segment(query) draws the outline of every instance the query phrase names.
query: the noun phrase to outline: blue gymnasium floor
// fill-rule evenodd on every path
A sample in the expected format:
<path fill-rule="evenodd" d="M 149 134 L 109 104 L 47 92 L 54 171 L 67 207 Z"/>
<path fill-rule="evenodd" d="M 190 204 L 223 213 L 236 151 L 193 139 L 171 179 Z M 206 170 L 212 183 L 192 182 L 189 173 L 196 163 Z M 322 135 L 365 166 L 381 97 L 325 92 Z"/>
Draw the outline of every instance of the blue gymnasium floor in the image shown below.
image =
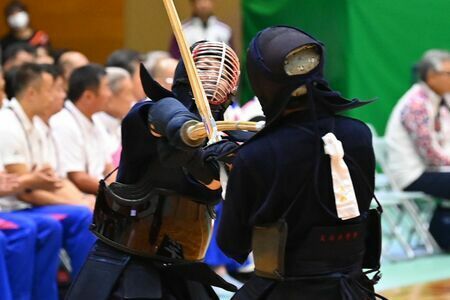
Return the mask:
<path fill-rule="evenodd" d="M 377 292 L 394 288 L 445 279 L 450 279 L 450 255 L 441 254 L 426 257 L 422 257 L 410 260 L 398 262 L 386 262 L 382 263 L 382 278 L 376 287 Z M 221 300 L 229 300 L 233 294 L 222 290 L 215 290 L 219 295 Z"/>

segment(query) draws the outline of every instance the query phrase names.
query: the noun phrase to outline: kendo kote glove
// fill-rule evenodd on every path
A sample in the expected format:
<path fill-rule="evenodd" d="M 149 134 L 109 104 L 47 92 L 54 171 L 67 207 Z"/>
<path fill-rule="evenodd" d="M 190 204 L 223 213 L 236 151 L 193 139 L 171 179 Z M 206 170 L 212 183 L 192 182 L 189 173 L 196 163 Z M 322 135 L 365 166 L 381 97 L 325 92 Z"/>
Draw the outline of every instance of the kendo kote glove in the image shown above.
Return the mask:
<path fill-rule="evenodd" d="M 192 113 L 180 102 L 176 98 L 164 98 L 152 105 L 148 114 L 148 122 L 152 125 L 152 129 L 166 138 L 172 146 L 180 149 L 187 150 L 194 148 L 195 147 L 186 144 L 182 139 L 180 134 L 182 126 L 187 122 L 193 120 L 200 121 L 196 115 Z M 203 145 L 203 141 L 200 141 L 198 145 L 199 146 Z"/>
<path fill-rule="evenodd" d="M 236 143 L 225 139 L 210 145 L 206 146 L 203 150 L 203 160 L 206 164 L 211 161 L 220 161 L 226 163 L 231 163 L 235 155 L 234 151 L 240 146 Z"/>
<path fill-rule="evenodd" d="M 213 161 L 204 162 L 203 157 L 204 152 L 202 148 L 194 149 L 182 150 L 175 147 L 170 144 L 166 138 L 159 138 L 157 141 L 157 148 L 160 160 L 166 167 L 182 167 L 192 176 L 197 180 L 205 184 L 209 184 L 214 180 L 219 180 L 219 168 L 217 163 Z"/>

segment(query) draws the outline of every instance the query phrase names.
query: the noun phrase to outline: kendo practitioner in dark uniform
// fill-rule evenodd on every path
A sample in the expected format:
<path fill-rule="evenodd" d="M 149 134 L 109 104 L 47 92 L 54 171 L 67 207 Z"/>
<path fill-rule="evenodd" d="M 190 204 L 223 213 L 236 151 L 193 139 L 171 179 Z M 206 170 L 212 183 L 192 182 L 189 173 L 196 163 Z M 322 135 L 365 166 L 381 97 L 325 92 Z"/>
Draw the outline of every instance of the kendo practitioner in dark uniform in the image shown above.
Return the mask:
<path fill-rule="evenodd" d="M 122 153 L 116 182 L 108 186 L 101 180 L 95 209 L 92 230 L 99 238 L 79 275 L 72 285 L 66 298 L 75 300 L 132 299 L 218 299 L 210 285 L 217 286 L 235 292 L 235 287 L 225 281 L 201 261 L 206 251 L 212 232 L 213 207 L 221 200 L 218 168 L 216 162 L 205 158 L 219 155 L 223 151 L 227 151 L 226 143 L 218 143 L 203 149 L 204 143 L 186 147 L 180 140 L 170 141 L 163 134 L 181 126 L 185 119 L 200 121 L 184 65 L 181 60 L 176 69 L 172 91 L 166 90 L 153 80 L 141 64 L 141 79 L 145 92 L 152 101 L 142 101 L 133 107 L 122 123 Z M 219 119 L 237 87 L 239 76 L 239 63 L 235 52 L 223 43 L 199 42 L 192 47 L 194 61 L 214 113 Z M 173 111 L 183 110 L 184 118 L 173 119 L 165 128 L 149 122 L 149 114 L 155 108 L 155 113 L 163 119 Z M 158 108 L 157 103 L 163 98 L 164 105 Z"/>
<path fill-rule="evenodd" d="M 345 299 L 375 299 L 373 285 L 378 278 L 369 279 L 363 272 L 363 268 L 379 268 L 381 207 L 368 210 L 374 194 L 375 161 L 370 130 L 364 122 L 336 114 L 368 103 L 356 99 L 348 100 L 329 88 L 323 76 L 324 58 L 324 45 L 308 34 L 296 28 L 285 26 L 274 26 L 261 31 L 250 43 L 247 54 L 247 71 L 253 91 L 260 101 L 267 120 L 266 127 L 238 149 L 234 159 L 218 231 L 218 243 L 225 254 L 242 263 L 253 250 L 256 270 L 255 274 L 235 295 L 232 299 L 308 299 L 312 300 Z"/>

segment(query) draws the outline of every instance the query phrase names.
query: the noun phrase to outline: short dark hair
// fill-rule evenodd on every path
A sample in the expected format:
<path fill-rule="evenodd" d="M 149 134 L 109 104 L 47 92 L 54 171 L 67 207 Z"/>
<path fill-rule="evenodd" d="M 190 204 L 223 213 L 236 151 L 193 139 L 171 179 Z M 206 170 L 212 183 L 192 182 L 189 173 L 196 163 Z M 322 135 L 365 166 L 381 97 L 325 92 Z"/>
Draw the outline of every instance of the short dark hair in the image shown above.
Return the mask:
<path fill-rule="evenodd" d="M 59 77 L 62 77 L 63 75 L 61 68 L 59 66 L 52 64 L 41 64 L 41 65 L 46 71 L 47 72 L 52 75 L 53 78 L 56 79 Z"/>
<path fill-rule="evenodd" d="M 68 97 L 73 103 L 77 102 L 82 95 L 86 90 L 96 90 L 99 88 L 101 79 L 102 77 L 106 76 L 106 72 L 103 66 L 96 64 L 88 64 L 88 65 L 80 67 L 74 70 L 69 79 Z"/>
<path fill-rule="evenodd" d="M 16 96 L 30 86 L 33 82 L 42 78 L 42 73 L 50 73 L 43 66 L 38 64 L 32 63 L 25 63 L 18 68 L 13 78 L 12 87 L 14 92 L 14 96 Z"/>
<path fill-rule="evenodd" d="M 2 64 L 3 64 L 7 61 L 14 58 L 18 55 L 19 52 L 24 51 L 33 55 L 36 55 L 36 48 L 32 46 L 25 42 L 19 42 L 11 45 L 6 48 L 3 54 L 2 60 Z"/>
<path fill-rule="evenodd" d="M 28 12 L 27 7 L 22 2 L 17 0 L 14 0 L 10 2 L 6 6 L 4 10 L 4 14 L 6 18 L 7 17 L 16 11 L 24 11 Z"/>
<path fill-rule="evenodd" d="M 12 99 L 15 95 L 14 88 L 14 83 L 15 77 L 19 68 L 18 66 L 15 66 L 13 67 L 4 73 L 5 87 L 5 92 L 8 99 Z"/>
<path fill-rule="evenodd" d="M 120 49 L 113 52 L 108 58 L 106 64 L 107 67 L 119 67 L 124 69 L 128 71 L 132 76 L 136 70 L 136 65 L 133 63 L 143 61 L 142 55 L 138 52 L 134 50 L 128 49 Z"/>

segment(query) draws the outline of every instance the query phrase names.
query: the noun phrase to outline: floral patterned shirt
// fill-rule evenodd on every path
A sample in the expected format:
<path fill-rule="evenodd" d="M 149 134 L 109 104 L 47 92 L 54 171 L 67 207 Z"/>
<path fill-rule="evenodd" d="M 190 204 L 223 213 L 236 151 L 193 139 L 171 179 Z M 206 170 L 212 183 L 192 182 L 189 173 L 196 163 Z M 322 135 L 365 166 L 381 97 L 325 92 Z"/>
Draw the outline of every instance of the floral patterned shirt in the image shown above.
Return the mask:
<path fill-rule="evenodd" d="M 444 150 L 443 142 L 440 138 L 440 132 L 442 129 L 444 120 L 448 121 L 449 111 L 443 100 L 437 110 L 437 114 L 433 115 L 432 104 L 426 95 L 417 95 L 419 96 L 410 98 L 401 112 L 401 123 L 406 129 L 416 147 L 418 153 L 428 166 L 437 166 L 450 165 L 450 155 Z"/>

